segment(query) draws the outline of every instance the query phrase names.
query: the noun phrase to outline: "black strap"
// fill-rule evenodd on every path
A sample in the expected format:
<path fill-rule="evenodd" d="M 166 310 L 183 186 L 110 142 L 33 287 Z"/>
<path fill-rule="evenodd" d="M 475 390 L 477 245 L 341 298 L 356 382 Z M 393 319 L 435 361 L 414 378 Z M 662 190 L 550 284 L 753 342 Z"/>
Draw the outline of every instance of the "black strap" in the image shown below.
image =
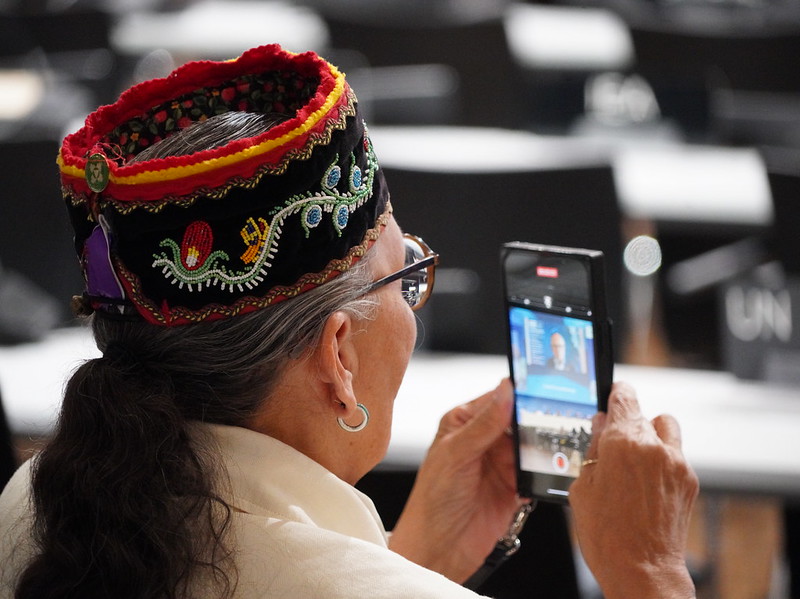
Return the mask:
<path fill-rule="evenodd" d="M 493 550 L 485 560 L 483 564 L 467 581 L 463 583 L 463 586 L 471 590 L 475 590 L 488 579 L 488 577 L 506 561 L 509 557 L 515 553 L 519 545 L 515 548 L 508 549 L 502 542 L 498 542 Z M 516 543 L 519 544 L 518 538 Z"/>
<path fill-rule="evenodd" d="M 528 517 L 535 507 L 535 501 L 521 507 L 516 513 L 506 535 L 499 539 L 492 552 L 488 555 L 483 564 L 462 586 L 474 591 L 510 557 L 519 550 L 521 543 L 518 537 Z"/>

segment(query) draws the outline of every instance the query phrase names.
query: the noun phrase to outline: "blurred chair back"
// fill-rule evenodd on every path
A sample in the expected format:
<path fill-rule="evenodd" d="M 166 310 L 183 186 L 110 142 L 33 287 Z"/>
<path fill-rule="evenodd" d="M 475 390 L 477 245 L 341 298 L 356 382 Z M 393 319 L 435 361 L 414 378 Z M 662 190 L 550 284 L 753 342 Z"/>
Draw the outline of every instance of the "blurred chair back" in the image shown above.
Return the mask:
<path fill-rule="evenodd" d="M 581 127 L 585 119 L 596 117 L 598 92 L 591 91 L 602 87 L 603 96 L 609 96 L 612 87 L 600 80 L 626 71 L 633 59 L 633 49 L 628 30 L 623 20 L 609 11 L 589 6 L 574 7 L 554 4 L 512 2 L 505 11 L 504 20 L 511 55 L 519 72 L 516 84 L 524 99 L 526 127 L 539 132 L 566 133 Z M 607 102 L 613 109 L 612 119 L 606 119 L 616 128 L 628 124 L 629 117 L 635 117 L 637 124 L 649 116 L 647 111 L 638 110 L 636 114 L 631 114 L 634 105 L 641 105 L 642 94 L 627 84 L 624 89 L 616 91 L 615 97 Z M 634 100 L 630 100 L 633 94 L 638 94 Z"/>
<path fill-rule="evenodd" d="M 725 143 L 754 144 L 796 142 L 800 139 L 800 121 L 795 110 L 800 99 L 800 79 L 797 75 L 797 57 L 800 53 L 800 23 L 792 23 L 766 25 L 756 20 L 748 23 L 734 21 L 682 28 L 677 24 L 651 23 L 634 25 L 631 29 L 637 64 L 636 69 L 653 87 L 663 115 L 678 121 L 689 137 L 709 139 Z"/>
<path fill-rule="evenodd" d="M 62 200 L 55 160 L 59 144 L 49 140 L 33 141 L 0 143 L 0 161 L 6 174 L 3 184 L 4 201 L 0 229 L 0 295 L 5 298 L 0 307 L 2 315 L 14 314 L 14 322 L 19 323 L 30 317 L 30 337 L 36 337 L 47 318 L 50 326 L 70 321 L 69 304 L 71 296 L 82 292 L 83 284 L 72 241 L 72 232 Z M 24 340 L 24 330 L 13 332 Z M 0 339 L 9 331 L 0 330 Z"/>
<path fill-rule="evenodd" d="M 603 250 L 607 257 L 608 297 L 617 340 L 624 325 L 621 261 L 622 250 L 620 215 L 611 167 L 607 164 L 581 164 L 575 157 L 563 156 L 563 164 L 507 171 L 476 170 L 465 172 L 444 168 L 436 170 L 434 164 L 422 165 L 417 169 L 394 162 L 390 151 L 384 157 L 380 152 L 388 147 L 381 135 L 376 143 L 388 183 L 398 222 L 403 229 L 423 237 L 442 257 L 436 278 L 436 289 L 428 305 L 419 313 L 424 329 L 420 331 L 420 343 L 429 349 L 494 353 L 505 353 L 505 328 L 499 256 L 501 243 L 514 240 Z"/>
<path fill-rule="evenodd" d="M 704 50 L 704 40 L 678 31 L 655 29 L 633 26 L 631 32 L 636 59 L 634 71 L 643 77 L 653 89 L 662 118 L 676 123 L 689 139 L 707 139 L 711 125 L 711 90 L 713 77 L 718 74 Z"/>
<path fill-rule="evenodd" d="M 1 491 L 15 471 L 17 466 L 15 453 L 10 430 L 1 397 L 0 399 L 0 489 Z"/>
<path fill-rule="evenodd" d="M 422 23 L 411 16 L 407 19 L 357 19 L 327 12 L 324 16 L 329 28 L 332 49 L 352 49 L 363 55 L 372 68 L 411 66 L 433 68 L 439 79 L 429 81 L 429 87 L 434 90 L 443 83 L 443 76 L 448 89 L 456 83 L 455 101 L 439 123 L 460 125 L 514 127 L 520 123 L 521 111 L 516 72 L 507 44 L 504 26 L 500 16 L 466 22 L 455 19 L 432 20 Z M 387 118 L 377 118 L 374 123 L 397 122 Z M 424 83 L 427 72 L 423 71 L 418 83 Z M 420 98 L 431 95 L 421 90 Z"/>
<path fill-rule="evenodd" d="M 117 91 L 118 75 L 118 59 L 111 49 L 110 36 L 113 16 L 105 10 L 66 3 L 49 3 L 45 6 L 39 6 L 35 3 L 21 4 L 17 9 L 0 13 L 0 64 L 11 67 L 49 70 L 57 74 L 57 80 L 82 86 L 94 95 L 93 105 L 112 102 Z"/>
<path fill-rule="evenodd" d="M 787 273 L 800 277 L 800 206 L 800 148 L 763 148 L 762 152 L 765 162 L 772 197 L 774 213 L 773 236 L 773 252 L 783 265 Z"/>

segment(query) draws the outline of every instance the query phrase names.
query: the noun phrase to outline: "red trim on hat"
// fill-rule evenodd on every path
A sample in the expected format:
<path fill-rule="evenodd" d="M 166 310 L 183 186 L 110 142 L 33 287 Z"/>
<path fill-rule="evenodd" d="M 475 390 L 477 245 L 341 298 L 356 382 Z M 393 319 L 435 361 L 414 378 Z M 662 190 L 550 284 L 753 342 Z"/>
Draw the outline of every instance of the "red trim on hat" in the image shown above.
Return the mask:
<path fill-rule="evenodd" d="M 331 120 L 340 121 L 353 100 L 351 92 L 338 71 L 314 53 L 290 54 L 274 44 L 249 50 L 237 59 L 225 62 L 203 61 L 189 63 L 177 69 L 168 77 L 138 84 L 122 94 L 117 102 L 100 108 L 89 116 L 84 127 L 64 140 L 59 157 L 63 186 L 70 195 L 86 198 L 93 194 L 83 178 L 88 155 L 102 148 L 104 137 L 120 124 L 142 116 L 163 102 L 205 87 L 213 87 L 240 76 L 285 68 L 304 76 L 320 78 L 316 93 L 299 109 L 294 117 L 259 136 L 235 141 L 222 147 L 185 156 L 176 156 L 125 165 L 109 160 L 109 182 L 103 193 L 105 199 L 120 201 L 150 201 L 186 196 L 197 190 L 218 188 L 234 178 L 250 179 L 259 171 L 278 166 L 287 154 L 300 151 L 308 145 L 309 141 L 329 127 Z M 281 142 L 273 148 L 255 153 L 259 146 L 272 140 Z M 312 118 L 318 119 L 316 123 L 307 123 Z M 175 177 L 179 169 L 185 171 Z"/>

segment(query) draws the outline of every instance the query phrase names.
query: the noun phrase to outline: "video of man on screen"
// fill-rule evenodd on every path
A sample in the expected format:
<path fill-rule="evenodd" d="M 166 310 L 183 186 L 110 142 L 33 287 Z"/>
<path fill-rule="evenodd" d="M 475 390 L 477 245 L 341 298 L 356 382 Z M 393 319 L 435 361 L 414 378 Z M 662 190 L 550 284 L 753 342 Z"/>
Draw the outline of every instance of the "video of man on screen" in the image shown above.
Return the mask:
<path fill-rule="evenodd" d="M 591 437 L 591 419 L 597 408 L 597 387 L 594 363 L 593 327 L 590 321 L 536 311 L 520 307 L 511 307 L 509 311 L 512 346 L 512 368 L 515 388 L 519 434 L 521 466 L 523 470 L 573 476 L 577 476 Z"/>

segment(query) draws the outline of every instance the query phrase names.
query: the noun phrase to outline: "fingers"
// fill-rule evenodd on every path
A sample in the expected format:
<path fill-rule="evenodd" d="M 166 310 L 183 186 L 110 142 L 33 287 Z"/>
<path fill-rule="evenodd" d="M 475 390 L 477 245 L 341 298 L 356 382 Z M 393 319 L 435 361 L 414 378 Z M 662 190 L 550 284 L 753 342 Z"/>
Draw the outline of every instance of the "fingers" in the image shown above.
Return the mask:
<path fill-rule="evenodd" d="M 487 401 L 468 423 L 464 426 L 464 443 L 475 443 L 475 449 L 479 451 L 485 451 L 499 436 L 503 435 L 510 422 L 513 394 L 510 384 L 506 379 L 497 387 L 491 397 L 491 401 Z"/>
<path fill-rule="evenodd" d="M 654 430 L 658 438 L 662 443 L 679 451 L 681 450 L 682 440 L 680 428 L 677 422 L 671 415 L 660 415 L 648 423 L 642 414 L 641 409 L 634 390 L 631 386 L 623 382 L 615 382 L 609 395 L 608 410 L 607 414 L 599 413 L 594 417 L 592 426 L 593 440 L 586 455 L 587 459 L 597 459 L 601 436 L 607 428 L 612 427 L 616 430 L 624 430 L 634 424 L 641 426 L 640 430 Z"/>
<path fill-rule="evenodd" d="M 658 436 L 665 444 L 674 448 L 680 451 L 682 444 L 682 440 L 680 428 L 678 423 L 672 416 L 666 415 L 660 415 L 653 419 L 652 424 L 655 429 Z"/>
<path fill-rule="evenodd" d="M 637 419 L 642 416 L 640 407 L 634 389 L 626 383 L 622 382 L 615 382 L 609 395 L 608 412 L 609 424 L 614 423 Z"/>
<path fill-rule="evenodd" d="M 593 416 L 592 421 L 592 431 L 594 435 L 600 435 L 605 428 L 607 420 L 607 414 L 602 412 L 598 412 Z"/>
<path fill-rule="evenodd" d="M 444 435 L 457 428 L 461 427 L 471 420 L 497 398 L 497 389 L 486 393 L 471 401 L 457 406 L 445 414 L 441 420 L 438 435 Z"/>
<path fill-rule="evenodd" d="M 599 438 L 606 425 L 607 415 L 606 413 L 598 412 L 592 417 L 592 441 L 590 444 L 585 457 L 587 459 L 598 459 L 598 452 Z"/>
<path fill-rule="evenodd" d="M 510 401 L 513 397 L 513 388 L 511 384 L 510 379 L 506 378 L 501 381 L 495 389 L 461 406 L 465 412 L 473 416 L 485 408 L 487 404 L 496 401 Z"/>
<path fill-rule="evenodd" d="M 475 452 L 483 452 L 504 433 L 510 422 L 513 402 L 513 390 L 509 380 L 505 378 L 496 389 L 468 403 L 458 407 L 446 414 L 441 423 L 438 436 L 444 436 L 457 431 L 459 442 L 467 445 L 472 445 Z"/>
<path fill-rule="evenodd" d="M 613 385 L 609 400 L 608 415 L 606 420 L 602 422 L 600 426 L 611 425 L 620 426 L 632 422 L 644 420 L 634 389 L 629 385 L 623 382 L 617 382 Z M 661 415 L 652 420 L 652 426 L 662 443 L 680 450 L 682 441 L 680 428 L 677 422 L 671 415 Z"/>

